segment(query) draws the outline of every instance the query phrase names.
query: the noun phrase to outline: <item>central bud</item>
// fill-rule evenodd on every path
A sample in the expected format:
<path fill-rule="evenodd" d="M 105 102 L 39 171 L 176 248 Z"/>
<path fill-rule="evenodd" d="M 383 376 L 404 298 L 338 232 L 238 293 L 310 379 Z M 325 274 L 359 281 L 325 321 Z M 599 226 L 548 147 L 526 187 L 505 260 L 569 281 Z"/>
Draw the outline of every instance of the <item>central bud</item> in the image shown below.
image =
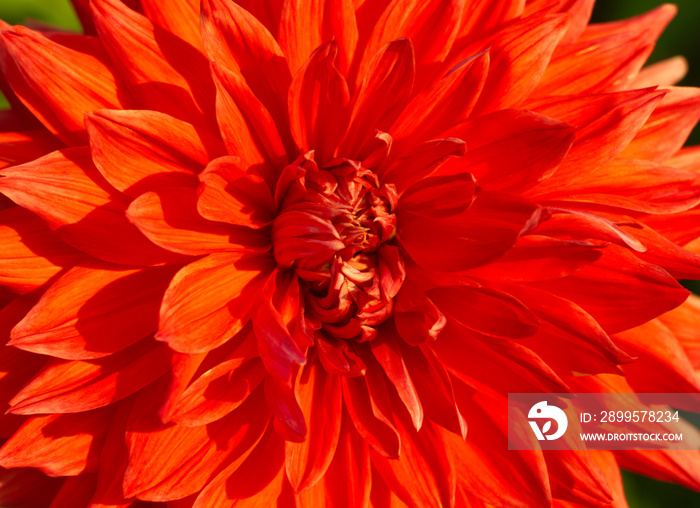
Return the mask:
<path fill-rule="evenodd" d="M 285 169 L 279 179 L 275 197 L 280 211 L 272 226 L 273 253 L 279 266 L 294 270 L 305 287 L 305 314 L 324 339 L 369 340 L 377 333 L 373 328 L 391 315 L 393 300 L 403 280 L 404 270 L 397 246 L 393 244 L 396 222 L 394 211 L 397 201 L 394 185 L 382 185 L 375 174 L 358 162 L 346 160 L 332 161 L 320 169 L 310 152 Z"/>

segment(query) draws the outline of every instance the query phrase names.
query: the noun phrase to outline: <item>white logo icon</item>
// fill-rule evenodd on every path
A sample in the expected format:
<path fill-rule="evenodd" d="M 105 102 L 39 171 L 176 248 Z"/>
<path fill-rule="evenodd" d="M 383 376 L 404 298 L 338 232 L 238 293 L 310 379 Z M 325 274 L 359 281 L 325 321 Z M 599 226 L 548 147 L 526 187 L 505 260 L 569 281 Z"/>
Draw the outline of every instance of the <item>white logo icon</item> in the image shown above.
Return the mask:
<path fill-rule="evenodd" d="M 563 410 L 556 406 L 548 405 L 546 401 L 541 401 L 532 406 L 528 415 L 528 419 L 547 419 L 541 430 L 537 422 L 529 421 L 531 427 L 536 436 L 539 441 L 550 440 L 555 440 L 561 437 L 566 431 L 568 424 L 568 420 L 566 415 Z M 552 420 L 556 421 L 557 425 L 556 433 L 548 434 L 551 429 Z"/>

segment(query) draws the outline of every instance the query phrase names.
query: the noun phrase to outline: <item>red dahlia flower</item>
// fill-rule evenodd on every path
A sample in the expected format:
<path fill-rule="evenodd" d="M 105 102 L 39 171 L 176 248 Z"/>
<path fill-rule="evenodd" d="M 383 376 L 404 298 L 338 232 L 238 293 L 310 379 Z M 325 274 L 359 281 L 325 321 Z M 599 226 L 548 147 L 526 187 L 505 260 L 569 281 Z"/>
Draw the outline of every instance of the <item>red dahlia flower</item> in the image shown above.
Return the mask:
<path fill-rule="evenodd" d="M 700 149 L 680 147 L 700 115 L 700 90 L 671 87 L 686 70 L 677 58 L 640 70 L 675 8 L 666 6 L 628 21 L 588 26 L 593 0 L 201 0 L 76 0 L 88 36 L 2 26 L 0 53 L 4 90 L 14 108 L 1 117 L 0 149 L 1 325 L 9 346 L 0 353 L 2 399 L 10 408 L 0 420 L 1 503 L 20 506 L 101 507 L 164 505 L 171 507 L 453 507 L 625 506 L 618 465 L 700 490 L 700 452 L 577 452 L 507 451 L 505 396 L 510 392 L 700 392 L 700 340 L 697 327 L 700 305 L 675 279 L 700 277 L 700 255 L 681 248 L 700 237 Z"/>

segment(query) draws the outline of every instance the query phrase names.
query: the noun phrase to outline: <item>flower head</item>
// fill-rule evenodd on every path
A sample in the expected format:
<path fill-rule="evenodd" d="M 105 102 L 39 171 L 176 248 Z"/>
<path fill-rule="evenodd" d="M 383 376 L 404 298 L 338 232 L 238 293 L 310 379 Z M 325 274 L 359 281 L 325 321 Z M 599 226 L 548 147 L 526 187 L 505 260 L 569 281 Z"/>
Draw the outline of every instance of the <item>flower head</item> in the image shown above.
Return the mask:
<path fill-rule="evenodd" d="M 699 237 L 700 151 L 681 147 L 700 114 L 700 91 L 672 86 L 684 73 L 684 61 L 676 59 L 642 69 L 656 38 L 675 12 L 669 5 L 628 21 L 588 26 L 593 1 L 363 0 L 185 0 L 75 1 L 88 36 L 2 26 L 0 54 L 4 90 L 14 108 L 0 119 L 0 238 L 1 323 L 9 346 L 0 353 L 0 392 L 9 409 L 0 420 L 3 436 L 0 503 L 42 504 L 32 486 L 42 478 L 53 506 L 138 506 L 146 500 L 178 507 L 263 506 L 305 507 L 625 505 L 617 465 L 700 489 L 699 453 L 507 451 L 505 398 L 509 392 L 699 392 L 698 303 L 675 279 L 700 277 L 700 255 L 681 248 Z"/>

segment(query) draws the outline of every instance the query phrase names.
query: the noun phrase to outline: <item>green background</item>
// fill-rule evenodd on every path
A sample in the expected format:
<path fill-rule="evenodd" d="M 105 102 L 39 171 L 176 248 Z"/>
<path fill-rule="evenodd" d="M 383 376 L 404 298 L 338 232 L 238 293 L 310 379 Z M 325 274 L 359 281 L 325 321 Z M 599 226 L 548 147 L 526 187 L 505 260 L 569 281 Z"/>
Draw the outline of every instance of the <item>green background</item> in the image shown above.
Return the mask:
<path fill-rule="evenodd" d="M 700 87 L 700 0 L 679 0 L 674 3 L 679 7 L 679 14 L 660 39 L 650 61 L 656 61 L 678 55 L 683 55 L 689 60 L 690 70 L 687 77 L 681 84 Z M 683 508 L 700 507 L 700 495 L 678 486 L 651 480 L 634 474 L 624 473 L 625 488 L 631 508 Z M 28 18 L 59 26 L 71 30 L 80 31 L 80 26 L 76 16 L 67 0 L 0 0 L 0 18 L 12 24 L 26 23 Z M 650 10 L 664 3 L 658 0 L 598 0 L 594 13 L 594 21 L 618 20 L 630 17 Z M 696 129 L 691 137 L 691 144 L 700 144 L 700 129 Z M 0 107 L 7 104 L 0 95 Z"/>

